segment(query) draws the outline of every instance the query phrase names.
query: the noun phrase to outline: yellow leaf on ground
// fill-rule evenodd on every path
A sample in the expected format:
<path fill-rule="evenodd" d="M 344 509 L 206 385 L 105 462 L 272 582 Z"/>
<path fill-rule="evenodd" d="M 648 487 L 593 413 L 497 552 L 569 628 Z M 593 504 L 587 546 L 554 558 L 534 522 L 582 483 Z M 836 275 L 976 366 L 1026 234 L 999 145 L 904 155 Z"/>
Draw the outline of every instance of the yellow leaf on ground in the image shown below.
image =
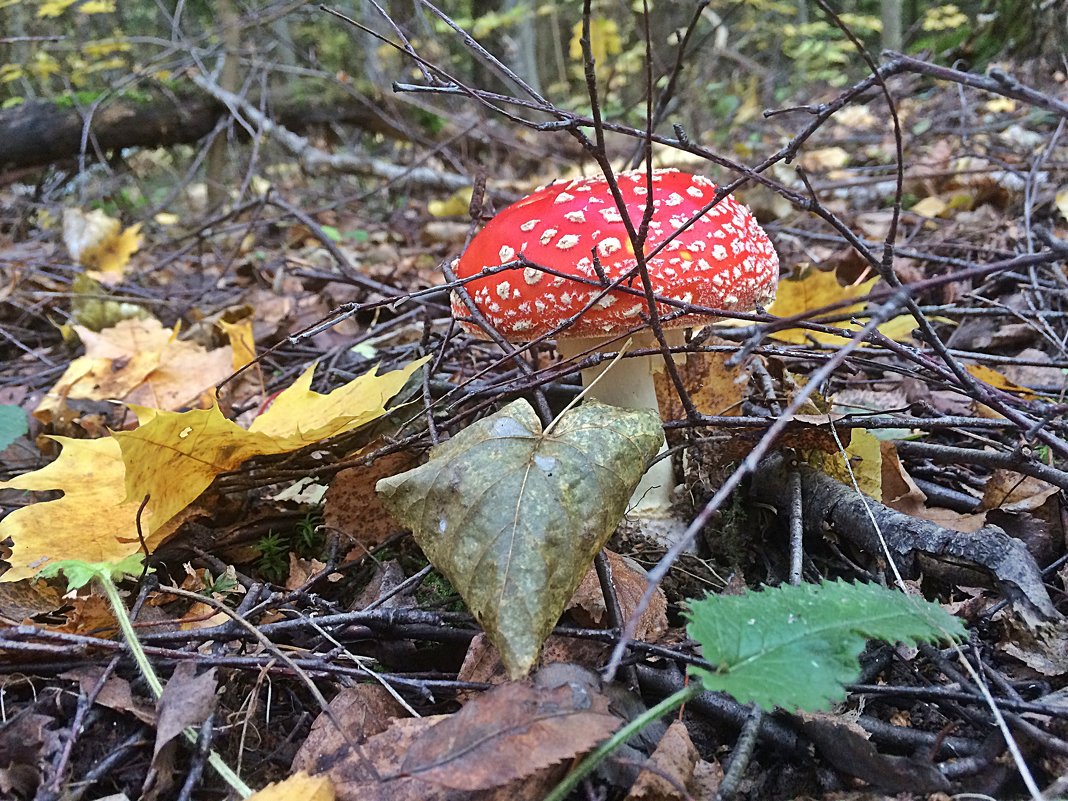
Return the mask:
<path fill-rule="evenodd" d="M 853 482 L 850 473 L 854 477 L 861 491 L 868 496 L 882 501 L 882 460 L 881 441 L 864 429 L 853 429 L 846 447 L 844 457 L 841 452 L 829 453 L 819 450 L 813 450 L 805 453 L 805 461 L 844 484 L 852 486 Z M 843 440 L 846 432 L 842 432 Z"/>
<path fill-rule="evenodd" d="M 387 402 L 403 388 L 405 382 L 429 357 L 422 358 L 401 369 L 378 376 L 376 368 L 326 395 L 309 390 L 314 365 L 276 398 L 267 412 L 255 420 L 247 431 L 224 417 L 218 407 L 177 413 L 134 407 L 141 425 L 132 431 L 114 433 L 126 464 L 126 497 L 139 500 L 150 495 L 145 517 L 151 533 L 196 499 L 219 474 L 233 470 L 252 457 L 294 451 L 318 441 L 359 428 L 385 414 Z"/>
<path fill-rule="evenodd" d="M 253 329 L 253 322 L 250 316 L 236 322 L 231 323 L 220 319 L 217 324 L 228 338 L 233 353 L 232 366 L 235 371 L 239 370 L 254 361 L 256 357 L 255 339 Z"/>
<path fill-rule="evenodd" d="M 397 394 L 414 372 L 426 362 L 429 357 L 422 357 L 401 369 L 381 375 L 377 375 L 377 367 L 327 394 L 318 393 L 310 389 L 314 367 L 310 367 L 288 388 L 276 397 L 266 412 L 254 420 L 248 432 L 265 434 L 285 444 L 290 450 L 355 429 L 383 415 L 390 399 Z"/>
<path fill-rule="evenodd" d="M 141 246 L 140 223 L 122 230 L 120 220 L 108 216 L 100 209 L 85 213 L 75 209 L 65 209 L 63 216 L 63 240 L 73 258 L 89 269 L 92 276 L 103 283 L 117 283 L 122 277 L 131 256 Z"/>
<path fill-rule="evenodd" d="M 1028 399 L 1033 399 L 1036 395 L 1030 390 L 1013 382 L 1001 373 L 987 366 L 976 364 L 968 364 L 964 366 L 968 373 L 994 388 L 1013 393 Z"/>
<path fill-rule="evenodd" d="M 232 353 L 229 347 L 208 351 L 195 343 L 178 341 L 173 330 L 166 328 L 155 318 L 122 320 L 113 327 L 95 332 L 81 326 L 73 327 L 86 348 L 86 356 L 73 360 L 63 375 L 35 409 L 34 416 L 47 425 L 57 411 L 68 399 L 113 400 L 166 409 L 176 409 L 198 400 L 200 395 L 230 374 L 232 367 Z"/>
<path fill-rule="evenodd" d="M 799 279 L 780 281 L 777 297 L 768 310 L 770 314 L 781 317 L 805 316 L 810 312 L 835 304 L 844 304 L 833 312 L 835 316 L 846 315 L 864 320 L 863 311 L 866 305 L 863 301 L 854 303 L 846 302 L 869 295 L 878 278 L 849 286 L 840 286 L 834 272 L 810 269 Z M 823 344 L 842 345 L 847 339 L 833 334 L 803 329 L 786 329 L 774 332 L 770 335 L 776 339 L 795 344 L 807 344 L 813 341 Z M 880 325 L 878 330 L 893 339 L 906 339 L 914 326 L 912 318 L 908 316 L 899 316 Z M 848 331 L 859 330 L 860 326 L 853 324 L 848 318 L 831 324 Z"/>
<path fill-rule="evenodd" d="M 91 562 L 116 561 L 137 551 L 136 524 L 137 502 L 127 503 L 124 482 L 125 469 L 118 442 L 111 438 L 88 440 L 53 437 L 63 447 L 59 457 L 43 468 L 0 483 L 0 489 L 18 489 L 36 491 L 62 490 L 64 494 L 60 499 L 28 505 L 13 511 L 0 522 L 0 540 L 10 537 L 14 543 L 8 560 L 12 567 L 0 579 L 6 582 L 32 577 L 48 561 L 59 559 L 78 559 Z"/>
<path fill-rule="evenodd" d="M 334 801 L 335 797 L 334 785 L 331 779 L 325 775 L 313 776 L 303 772 L 299 772 L 280 782 L 271 784 L 250 796 L 246 801 Z"/>
<path fill-rule="evenodd" d="M 939 217 L 949 208 L 949 204 L 944 200 L 936 195 L 932 195 L 922 199 L 911 207 L 911 211 L 921 216 L 931 218 L 935 218 Z"/>
<path fill-rule="evenodd" d="M 1063 217 L 1068 221 L 1068 189 L 1065 189 L 1058 192 L 1055 197 L 1055 205 Z"/>
<path fill-rule="evenodd" d="M 458 190 L 445 200 L 431 200 L 427 205 L 428 212 L 433 216 L 438 218 L 445 217 L 463 217 L 467 216 L 470 206 L 473 191 L 471 187 L 465 187 Z"/>
<path fill-rule="evenodd" d="M 92 562 L 118 561 L 138 551 L 137 512 L 144 495 L 152 496 L 141 521 L 150 552 L 174 530 L 176 517 L 196 499 L 220 472 L 233 469 L 252 456 L 288 452 L 309 443 L 309 431 L 343 433 L 385 415 L 385 405 L 426 358 L 379 377 L 374 370 L 326 396 L 308 391 L 306 382 L 281 393 L 279 400 L 291 392 L 308 403 L 306 411 L 284 402 L 270 423 L 271 433 L 247 431 L 223 417 L 217 407 L 182 413 L 134 407 L 142 427 L 96 440 L 53 438 L 63 446 L 58 459 L 43 468 L 0 483 L 0 489 L 64 492 L 62 498 L 26 505 L 0 521 L 0 541 L 12 538 L 11 567 L 0 579 L 5 582 L 31 577 L 51 559 L 75 559 Z"/>

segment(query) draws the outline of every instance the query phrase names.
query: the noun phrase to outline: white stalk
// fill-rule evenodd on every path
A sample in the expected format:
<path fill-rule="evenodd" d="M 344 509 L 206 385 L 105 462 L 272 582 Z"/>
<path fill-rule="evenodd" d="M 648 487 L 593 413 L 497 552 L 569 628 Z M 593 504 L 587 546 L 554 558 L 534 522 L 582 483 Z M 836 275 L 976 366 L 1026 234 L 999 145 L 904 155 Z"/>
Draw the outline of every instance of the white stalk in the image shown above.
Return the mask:
<path fill-rule="evenodd" d="M 606 404 L 629 409 L 650 409 L 659 412 L 654 376 L 664 368 L 662 355 L 623 358 L 613 363 L 607 360 L 596 366 L 582 370 L 583 387 L 590 387 L 587 396 Z M 661 446 L 660 457 L 643 476 L 631 498 L 630 513 L 640 518 L 666 518 L 670 516 L 670 509 L 676 482 L 671 459 L 665 455 L 667 448 L 665 441 Z M 589 352 L 618 350 L 626 340 L 610 337 L 562 338 L 556 344 L 562 360 L 580 359 Z M 656 341 L 650 332 L 635 335 L 635 346 L 643 349 L 655 346 Z M 670 345 L 681 345 L 684 339 L 682 329 L 664 331 Z"/>

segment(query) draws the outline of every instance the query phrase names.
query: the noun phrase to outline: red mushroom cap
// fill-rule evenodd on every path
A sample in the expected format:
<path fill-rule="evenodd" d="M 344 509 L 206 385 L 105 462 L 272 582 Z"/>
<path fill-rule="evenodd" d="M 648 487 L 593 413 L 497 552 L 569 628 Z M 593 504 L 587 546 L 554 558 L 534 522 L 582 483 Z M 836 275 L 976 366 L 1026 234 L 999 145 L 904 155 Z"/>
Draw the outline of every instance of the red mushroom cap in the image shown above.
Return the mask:
<path fill-rule="evenodd" d="M 460 280 L 524 257 L 528 263 L 595 282 L 583 283 L 547 273 L 535 266 L 515 266 L 465 284 L 481 313 L 506 339 L 519 341 L 536 339 L 558 327 L 603 293 L 591 255 L 595 247 L 604 274 L 610 282 L 631 272 L 637 263 L 620 213 L 604 176 L 548 185 L 499 212 L 472 241 L 453 269 Z M 727 196 L 681 234 L 671 237 L 713 199 L 717 188 L 710 179 L 665 168 L 652 172 L 653 210 L 645 245 L 648 254 L 670 239 L 664 248 L 646 262 L 655 295 L 711 308 L 749 310 L 773 299 L 778 277 L 778 258 L 771 242 L 748 208 Z M 559 336 L 583 337 L 602 336 L 635 328 L 649 312 L 644 295 L 614 290 L 602 297 Z M 617 182 L 631 219 L 637 229 L 645 211 L 649 186 L 646 172 L 619 173 Z M 708 317 L 689 314 L 664 322 L 673 327 L 693 326 Z M 463 301 L 453 295 L 453 314 L 458 318 L 469 316 Z M 663 316 L 677 309 L 661 304 L 657 312 Z M 642 290 L 636 273 L 627 285 Z M 465 328 L 478 334 L 478 327 L 465 322 Z"/>

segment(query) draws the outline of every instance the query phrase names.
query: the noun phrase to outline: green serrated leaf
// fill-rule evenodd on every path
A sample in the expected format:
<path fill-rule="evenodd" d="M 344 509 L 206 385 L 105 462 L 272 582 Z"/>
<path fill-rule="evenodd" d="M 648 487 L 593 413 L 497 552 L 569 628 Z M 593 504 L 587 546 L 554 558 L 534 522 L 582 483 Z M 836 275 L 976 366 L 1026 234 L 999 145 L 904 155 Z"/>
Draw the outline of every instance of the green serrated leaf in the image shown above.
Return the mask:
<path fill-rule="evenodd" d="M 2 404 L 0 408 L 0 451 L 4 450 L 20 437 L 28 433 L 28 423 L 25 411 L 18 406 Z"/>
<path fill-rule="evenodd" d="M 691 603 L 687 632 L 702 645 L 704 657 L 717 669 L 690 668 L 709 690 L 727 692 L 742 703 L 752 702 L 769 711 L 777 706 L 790 710 L 822 711 L 847 697 L 843 685 L 859 676 L 859 656 L 869 638 L 895 642 L 937 641 L 965 636 L 963 624 L 936 604 L 876 585 L 839 582 L 780 587 L 738 596 L 715 596 Z"/>
<path fill-rule="evenodd" d="M 78 589 L 98 577 L 105 576 L 115 583 L 129 576 L 141 575 L 144 555 L 138 553 L 126 557 L 118 562 L 88 562 L 81 560 L 62 560 L 50 563 L 39 572 L 40 578 L 52 578 L 63 572 L 68 580 L 68 590 Z"/>
<path fill-rule="evenodd" d="M 410 528 L 427 557 L 453 584 L 500 652 L 504 664 L 514 678 L 526 673 L 593 559 L 620 521 L 648 460 L 657 454 L 663 438 L 659 415 L 649 410 L 626 410 L 589 401 L 563 415 L 547 435 L 528 402 L 519 400 L 464 430 L 434 450 L 428 463 L 414 470 L 379 481 L 376 488 L 389 512 Z"/>

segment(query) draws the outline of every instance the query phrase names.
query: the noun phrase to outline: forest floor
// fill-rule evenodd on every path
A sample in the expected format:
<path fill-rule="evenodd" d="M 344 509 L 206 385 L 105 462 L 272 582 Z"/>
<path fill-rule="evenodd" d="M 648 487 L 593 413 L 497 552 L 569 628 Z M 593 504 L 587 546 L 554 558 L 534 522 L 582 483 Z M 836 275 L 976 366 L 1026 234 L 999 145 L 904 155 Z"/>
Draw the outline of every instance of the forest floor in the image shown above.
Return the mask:
<path fill-rule="evenodd" d="M 846 700 L 830 712 L 756 712 L 722 693 L 704 693 L 615 753 L 575 791 L 575 798 L 908 798 L 1068 796 L 1068 560 L 1068 142 L 1062 110 L 913 76 L 895 85 L 901 140 L 877 92 L 858 93 L 803 143 L 794 165 L 776 164 L 766 174 L 810 203 L 797 204 L 753 182 L 736 193 L 759 217 L 779 251 L 783 283 L 769 314 L 720 324 L 690 338 L 680 373 L 695 408 L 689 415 L 668 380 L 659 389 L 681 491 L 676 512 L 686 523 L 705 513 L 695 549 L 673 560 L 610 685 L 600 673 L 664 549 L 625 528 L 609 542 L 609 581 L 591 570 L 542 651 L 533 683 L 512 681 L 458 594 L 373 492 L 377 481 L 424 463 L 429 449 L 512 400 L 541 393 L 556 414 L 579 394 L 578 366 L 560 366 L 550 343 L 516 360 L 452 322 L 442 267 L 460 254 L 473 231 L 466 195 L 408 185 L 307 178 L 283 158 L 263 171 L 260 198 L 224 213 L 208 214 L 200 191 L 186 191 L 132 232 L 87 214 L 91 205 L 117 215 L 124 190 L 167 183 L 166 153 L 146 151 L 64 187 L 0 186 L 0 411 L 0 433 L 13 432 L 0 456 L 3 556 L 19 579 L 0 584 L 0 796 L 13 799 L 222 798 L 228 792 L 212 761 L 221 758 L 254 789 L 303 771 L 330 778 L 338 798 L 540 798 L 606 733 L 681 687 L 698 654 L 682 616 L 688 599 L 826 578 L 897 585 L 939 604 L 969 627 L 961 646 L 870 644 Z M 108 469 L 78 443 L 136 443 L 108 433 L 142 431 L 156 409 L 205 408 L 216 385 L 221 416 L 246 429 L 314 364 L 313 390 L 326 394 L 370 371 L 405 371 L 390 390 L 362 385 L 347 399 L 368 416 L 271 451 L 221 429 L 196 478 L 162 456 L 139 467 L 157 493 L 145 503 L 112 450 Z M 119 578 L 139 643 L 166 685 L 159 703 L 126 647 L 99 581 L 76 588 L 30 578 L 46 559 L 117 560 L 144 550 L 152 571 Z M 789 143 L 813 114 L 798 110 L 755 123 L 734 154 L 749 164 Z M 559 176 L 502 154 L 486 200 L 498 207 Z M 917 305 L 898 304 L 875 332 L 850 340 L 891 293 L 877 266 L 890 233 L 896 233 L 892 270 Z M 275 411 L 301 431 L 338 422 L 305 387 L 300 403 Z M 664 149 L 661 164 L 709 173 L 699 158 Z M 551 694 L 564 686 L 595 699 L 589 709 Z M 285 798 L 320 798 L 321 785 L 290 786 Z M 162 496 L 175 514 L 150 523 Z M 1064 97 L 1064 76 L 1038 92 Z M 716 491 L 737 477 L 738 490 L 719 500 Z M 131 520 L 122 539 L 107 528 Z"/>

